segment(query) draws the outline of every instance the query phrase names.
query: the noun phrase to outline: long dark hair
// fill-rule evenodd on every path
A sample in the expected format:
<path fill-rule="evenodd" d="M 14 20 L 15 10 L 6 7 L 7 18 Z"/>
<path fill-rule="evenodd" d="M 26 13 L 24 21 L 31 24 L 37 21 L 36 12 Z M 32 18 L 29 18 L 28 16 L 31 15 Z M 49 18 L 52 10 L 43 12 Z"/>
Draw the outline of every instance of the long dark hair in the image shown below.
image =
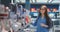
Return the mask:
<path fill-rule="evenodd" d="M 49 26 L 51 22 L 50 20 L 51 20 L 48 15 L 47 11 L 47 7 L 44 7 L 45 11 L 44 15 L 46 19 L 46 25 L 48 25 Z M 39 13 L 38 18 L 41 16 L 40 10 Z M 44 4 L 43 6 L 45 6 Z M 42 6 L 41 5 L 41 7 L 42 7 Z M 40 9 L 41 9 L 41 8 L 40 7 Z"/>

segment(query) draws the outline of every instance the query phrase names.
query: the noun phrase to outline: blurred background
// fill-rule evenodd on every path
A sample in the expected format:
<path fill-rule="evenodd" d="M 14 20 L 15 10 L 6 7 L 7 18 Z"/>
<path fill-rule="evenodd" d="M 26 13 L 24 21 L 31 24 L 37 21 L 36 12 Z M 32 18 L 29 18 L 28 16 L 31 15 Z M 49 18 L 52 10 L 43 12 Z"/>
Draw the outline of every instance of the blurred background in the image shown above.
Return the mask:
<path fill-rule="evenodd" d="M 11 32 L 12 29 L 13 31 L 14 32 L 35 32 L 36 31 L 36 27 L 31 24 L 32 23 L 34 23 L 38 15 L 39 10 L 41 6 L 42 5 L 46 5 L 48 9 L 46 10 L 48 10 L 48 14 L 51 19 L 53 23 L 53 27 L 48 31 L 51 32 L 60 32 L 60 0 L 0 0 L 0 32 L 4 31 L 4 29 L 9 32 L 10 31 Z"/>

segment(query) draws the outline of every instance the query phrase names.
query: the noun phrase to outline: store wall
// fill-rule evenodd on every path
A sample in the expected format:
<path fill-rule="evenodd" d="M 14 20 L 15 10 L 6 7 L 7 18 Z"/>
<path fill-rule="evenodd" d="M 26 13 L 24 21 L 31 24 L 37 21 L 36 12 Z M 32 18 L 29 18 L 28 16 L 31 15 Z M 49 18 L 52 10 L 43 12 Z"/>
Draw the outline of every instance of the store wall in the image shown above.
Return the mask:
<path fill-rule="evenodd" d="M 47 7 L 51 9 L 53 8 L 57 8 L 58 9 L 59 8 L 59 4 L 46 4 Z M 40 4 L 34 5 L 36 4 L 33 5 L 32 3 L 31 8 L 40 8 L 42 4 L 38 5 Z"/>
<path fill-rule="evenodd" d="M 59 12 L 60 10 L 60 3 L 59 5 Z"/>
<path fill-rule="evenodd" d="M 50 9 L 57 8 L 55 9 L 59 10 L 59 4 L 44 4 Z M 38 8 L 40 8 L 42 4 L 31 4 L 30 8 L 40 9 Z M 25 8 L 25 4 L 23 4 L 23 8 Z"/>

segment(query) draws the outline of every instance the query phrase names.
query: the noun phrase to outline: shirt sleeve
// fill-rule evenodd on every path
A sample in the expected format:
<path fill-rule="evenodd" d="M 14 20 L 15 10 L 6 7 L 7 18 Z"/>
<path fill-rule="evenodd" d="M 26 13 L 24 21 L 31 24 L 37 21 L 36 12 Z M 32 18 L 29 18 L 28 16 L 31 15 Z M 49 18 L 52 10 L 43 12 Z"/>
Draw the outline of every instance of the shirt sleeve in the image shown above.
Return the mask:
<path fill-rule="evenodd" d="M 34 23 L 31 23 L 35 26 L 36 26 L 39 19 L 39 18 L 38 16 Z"/>

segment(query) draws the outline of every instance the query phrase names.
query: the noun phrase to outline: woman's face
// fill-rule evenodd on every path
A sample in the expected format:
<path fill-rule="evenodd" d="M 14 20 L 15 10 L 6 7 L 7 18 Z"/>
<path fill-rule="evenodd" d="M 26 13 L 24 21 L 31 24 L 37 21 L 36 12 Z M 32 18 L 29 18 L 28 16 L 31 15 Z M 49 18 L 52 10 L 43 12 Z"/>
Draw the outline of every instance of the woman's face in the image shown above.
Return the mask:
<path fill-rule="evenodd" d="M 43 8 L 40 9 L 41 14 L 44 14 L 46 10 Z"/>

